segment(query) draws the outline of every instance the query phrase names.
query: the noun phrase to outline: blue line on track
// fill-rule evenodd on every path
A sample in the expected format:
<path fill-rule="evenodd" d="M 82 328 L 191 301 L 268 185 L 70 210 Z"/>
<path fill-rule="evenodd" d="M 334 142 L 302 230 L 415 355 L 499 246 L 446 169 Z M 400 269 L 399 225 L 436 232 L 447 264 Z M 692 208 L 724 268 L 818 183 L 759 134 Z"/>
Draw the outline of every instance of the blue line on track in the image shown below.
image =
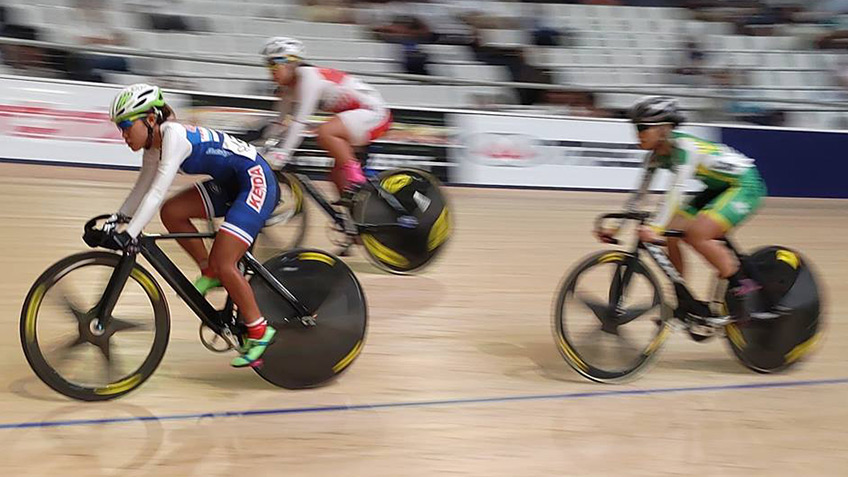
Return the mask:
<path fill-rule="evenodd" d="M 411 407 L 425 407 L 495 403 L 519 401 L 564 400 L 618 396 L 631 396 L 740 390 L 787 388 L 848 384 L 848 377 L 831 379 L 809 380 L 705 386 L 637 389 L 614 389 L 556 394 L 523 395 L 511 396 L 420 401 L 395 402 L 353 405 L 344 405 L 273 409 L 180 414 L 157 416 L 150 416 L 77 420 L 64 420 L 11 423 L 0 424 L 0 430 L 35 428 L 80 426 L 152 421 L 173 421 L 209 418 L 246 417 L 292 414 L 319 413 Z"/>

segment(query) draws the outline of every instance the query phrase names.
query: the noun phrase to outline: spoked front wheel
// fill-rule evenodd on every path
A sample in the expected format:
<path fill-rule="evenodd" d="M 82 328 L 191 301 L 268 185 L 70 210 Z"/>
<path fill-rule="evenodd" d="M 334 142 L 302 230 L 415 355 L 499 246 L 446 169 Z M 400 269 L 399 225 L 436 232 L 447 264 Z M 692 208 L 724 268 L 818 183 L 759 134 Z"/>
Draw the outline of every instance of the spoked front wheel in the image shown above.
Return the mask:
<path fill-rule="evenodd" d="M 400 213 L 370 184 L 363 188 L 357 196 L 352 209 L 352 217 L 357 224 L 396 224 L 400 225 L 360 233 L 361 241 L 370 260 L 380 268 L 394 274 L 409 274 L 419 272 L 433 261 L 443 249 L 452 232 L 452 219 L 447 200 L 437 179 L 428 173 L 414 169 L 397 169 L 379 173 L 378 180 L 380 187 L 402 206 L 406 213 Z"/>
<path fill-rule="evenodd" d="M 97 317 L 100 301 L 110 277 L 121 259 L 120 255 L 99 250 L 69 256 L 50 267 L 38 278 L 28 293 L 21 312 L 20 335 L 25 356 L 36 375 L 55 391 L 72 398 L 87 401 L 107 400 L 121 396 L 137 388 L 152 375 L 164 355 L 168 342 L 170 321 L 168 308 L 163 292 L 150 273 L 136 263 L 109 319 L 104 326 Z"/>
<path fill-rule="evenodd" d="M 586 378 L 599 382 L 620 382 L 634 377 L 651 363 L 670 332 L 670 326 L 667 321 L 671 314 L 663 304 L 662 292 L 653 274 L 638 258 L 628 253 L 604 251 L 590 256 L 577 266 L 563 282 L 554 305 L 553 330 L 559 351 L 570 366 Z"/>
<path fill-rule="evenodd" d="M 275 340 L 264 353 L 262 366 L 255 369 L 260 376 L 275 385 L 291 389 L 315 387 L 334 379 L 349 367 L 359 354 L 363 346 L 367 327 L 367 309 L 364 293 L 356 277 L 347 265 L 335 256 L 319 250 L 300 249 L 283 253 L 262 264 L 309 312 L 311 316 L 303 317 L 259 275 L 252 275 L 250 282 L 260 308 L 268 321 L 278 331 Z"/>

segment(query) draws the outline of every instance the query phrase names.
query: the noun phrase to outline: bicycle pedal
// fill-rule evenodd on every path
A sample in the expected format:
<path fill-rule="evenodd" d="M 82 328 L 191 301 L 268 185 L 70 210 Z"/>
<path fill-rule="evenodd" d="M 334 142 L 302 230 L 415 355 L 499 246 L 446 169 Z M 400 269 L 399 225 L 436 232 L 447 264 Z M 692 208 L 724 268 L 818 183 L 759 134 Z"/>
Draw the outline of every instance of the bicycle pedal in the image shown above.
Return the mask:
<path fill-rule="evenodd" d="M 707 326 L 711 326 L 715 328 L 720 328 L 725 326 L 735 321 L 734 317 L 730 315 L 725 315 L 721 316 L 713 317 L 701 318 Z"/>
<path fill-rule="evenodd" d="M 712 326 L 692 323 L 688 327 L 688 332 L 693 335 L 703 338 L 707 338 L 715 335 L 718 329 Z"/>
<path fill-rule="evenodd" d="M 264 360 L 261 358 L 251 363 L 249 366 L 256 369 L 261 368 L 264 364 Z"/>

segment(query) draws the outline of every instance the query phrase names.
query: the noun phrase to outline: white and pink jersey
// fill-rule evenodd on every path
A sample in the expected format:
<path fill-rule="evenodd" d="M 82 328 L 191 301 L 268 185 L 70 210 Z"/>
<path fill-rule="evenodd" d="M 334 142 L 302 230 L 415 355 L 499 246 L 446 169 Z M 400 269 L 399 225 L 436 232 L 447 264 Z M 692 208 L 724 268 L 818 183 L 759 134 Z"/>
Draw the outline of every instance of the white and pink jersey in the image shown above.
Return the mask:
<path fill-rule="evenodd" d="M 310 66 L 300 66 L 295 71 L 297 78 L 295 87 L 284 93 L 281 107 L 282 121 L 289 113 L 293 116 L 291 124 L 282 143 L 282 149 L 277 152 L 277 160 L 286 160 L 301 141 L 301 136 L 312 115 L 318 110 L 336 114 L 345 123 L 353 146 L 366 145 L 386 132 L 391 125 L 391 113 L 380 94 L 372 87 L 357 78 L 337 70 Z"/>

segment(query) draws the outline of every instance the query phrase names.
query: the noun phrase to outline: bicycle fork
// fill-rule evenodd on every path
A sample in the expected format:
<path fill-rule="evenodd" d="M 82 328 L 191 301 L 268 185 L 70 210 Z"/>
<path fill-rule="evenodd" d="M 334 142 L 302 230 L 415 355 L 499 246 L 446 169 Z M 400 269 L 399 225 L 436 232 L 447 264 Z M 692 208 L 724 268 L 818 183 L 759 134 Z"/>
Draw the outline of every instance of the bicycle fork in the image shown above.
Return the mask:
<path fill-rule="evenodd" d="M 117 266 L 111 276 L 104 292 L 93 309 L 95 323 L 92 324 L 93 329 L 102 332 L 105 328 L 111 318 L 114 309 L 136 262 L 136 254 L 132 253 L 124 252 Z"/>

